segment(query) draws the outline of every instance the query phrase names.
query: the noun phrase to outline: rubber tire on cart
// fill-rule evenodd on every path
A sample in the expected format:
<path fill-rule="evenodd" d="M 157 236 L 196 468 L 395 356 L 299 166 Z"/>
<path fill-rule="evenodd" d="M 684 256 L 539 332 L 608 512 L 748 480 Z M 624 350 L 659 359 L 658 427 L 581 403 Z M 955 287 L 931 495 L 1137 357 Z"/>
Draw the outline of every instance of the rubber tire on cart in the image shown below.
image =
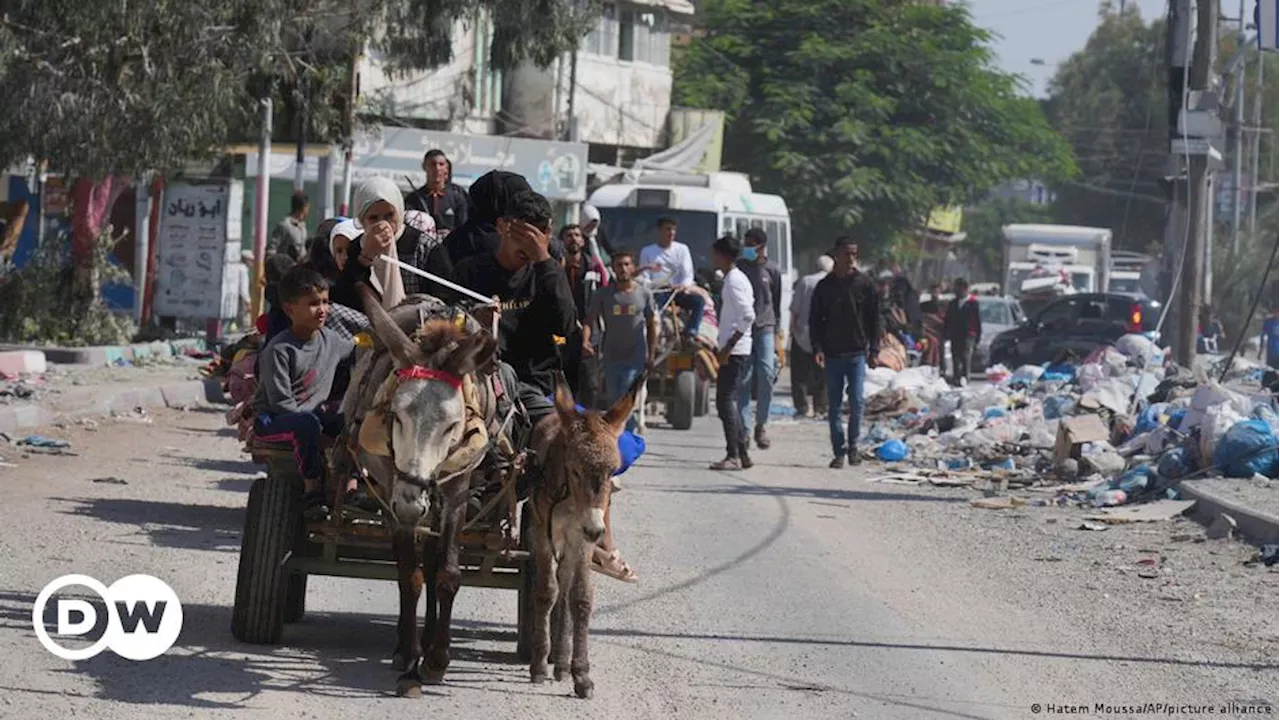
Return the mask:
<path fill-rule="evenodd" d="M 282 634 L 291 580 L 281 563 L 294 547 L 301 525 L 300 507 L 301 485 L 292 477 L 279 477 L 272 473 L 268 477 L 256 479 L 250 490 L 242 540 L 232 621 L 232 634 L 239 641 L 254 644 L 278 645 Z M 305 591 L 305 576 L 300 583 Z M 302 607 L 300 601 L 295 609 Z"/>
<path fill-rule="evenodd" d="M 308 575 L 304 573 L 290 573 L 287 583 L 283 621 L 287 624 L 296 623 L 304 619 L 306 610 L 306 596 L 308 581 Z"/>
<path fill-rule="evenodd" d="M 711 386 L 710 382 L 698 377 L 696 387 L 694 409 L 694 417 L 702 417 L 710 414 L 711 392 Z"/>
<path fill-rule="evenodd" d="M 522 663 L 528 663 L 532 659 L 534 604 L 536 565 L 532 553 L 531 531 L 530 527 L 532 510 L 527 501 L 521 511 L 520 548 L 530 554 L 522 563 L 520 581 L 517 598 L 518 602 L 517 633 L 517 660 Z"/>
<path fill-rule="evenodd" d="M 695 371 L 685 370 L 677 373 L 674 380 L 674 388 L 666 409 L 666 418 L 673 428 L 677 430 L 687 430 L 691 428 L 694 414 L 696 395 L 696 388 L 698 381 Z"/>

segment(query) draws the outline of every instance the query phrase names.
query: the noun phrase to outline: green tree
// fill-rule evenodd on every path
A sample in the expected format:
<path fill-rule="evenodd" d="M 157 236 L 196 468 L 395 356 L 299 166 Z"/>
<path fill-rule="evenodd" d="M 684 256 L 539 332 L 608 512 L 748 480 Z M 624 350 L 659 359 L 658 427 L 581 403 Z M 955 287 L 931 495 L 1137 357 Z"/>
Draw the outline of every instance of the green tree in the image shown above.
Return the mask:
<path fill-rule="evenodd" d="M 1144 250 L 1162 238 L 1165 209 L 1165 192 L 1162 184 L 1168 148 L 1167 74 L 1164 55 L 1165 33 L 1163 20 L 1145 24 L 1135 8 L 1122 13 L 1104 8 L 1098 25 L 1084 47 L 1061 64 L 1049 84 L 1049 98 L 1045 104 L 1050 123 L 1070 142 L 1081 171 L 1080 177 L 1055 185 L 1054 215 L 1062 223 L 1112 228 L 1117 248 Z"/>
<path fill-rule="evenodd" d="M 598 9 L 596 0 L 570 4 L 557 0 L 123 0 L 88 2 L 79 0 L 11 0 L 0 14 L 0 95 L 8 100 L 0 121 L 0 167 L 30 158 L 76 180 L 72 189 L 73 215 L 72 260 L 76 267 L 76 294 L 95 295 L 94 244 L 116 199 L 132 177 L 149 170 L 165 171 L 219 156 L 229 141 L 244 138 L 247 129 L 255 127 L 258 98 L 274 97 L 286 124 L 305 109 L 311 139 L 334 141 L 353 131 L 344 117 L 350 106 L 350 71 L 353 56 L 366 44 L 384 52 L 393 71 L 404 73 L 443 65 L 453 58 L 452 30 L 456 22 L 492 18 L 491 63 L 507 69 L 529 59 L 544 66 L 577 41 Z"/>
<path fill-rule="evenodd" d="M 702 34 L 694 39 L 676 69 L 677 103 L 727 111 L 725 154 L 727 168 L 748 173 L 762 190 L 783 194 L 791 208 L 798 244 L 815 247 L 841 232 L 851 232 L 875 250 L 889 246 L 895 236 L 918 224 L 934 206 L 977 198 L 1010 178 L 1067 176 L 1074 170 L 1067 145 L 1050 129 L 1036 103 L 1020 96 L 1017 78 L 993 69 L 989 32 L 975 27 L 965 5 L 938 6 L 880 0 L 707 0 L 702 9 Z"/>

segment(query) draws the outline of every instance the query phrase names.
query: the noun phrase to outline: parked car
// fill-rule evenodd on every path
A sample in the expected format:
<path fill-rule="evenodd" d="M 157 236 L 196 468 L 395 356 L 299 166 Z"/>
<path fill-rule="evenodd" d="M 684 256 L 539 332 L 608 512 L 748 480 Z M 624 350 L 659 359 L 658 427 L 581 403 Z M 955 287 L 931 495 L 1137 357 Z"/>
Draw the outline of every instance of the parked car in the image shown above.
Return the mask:
<path fill-rule="evenodd" d="M 1034 318 L 992 338 L 989 354 L 990 362 L 1003 364 L 1011 370 L 1026 364 L 1043 364 L 1052 361 L 1055 355 L 1064 348 L 1072 350 L 1081 360 L 1102 345 L 1112 345 L 1125 334 L 1143 334 L 1160 345 L 1160 337 L 1155 331 L 1161 311 L 1161 304 L 1142 295 L 1117 293 L 1084 293 L 1061 297 L 1047 304 Z"/>

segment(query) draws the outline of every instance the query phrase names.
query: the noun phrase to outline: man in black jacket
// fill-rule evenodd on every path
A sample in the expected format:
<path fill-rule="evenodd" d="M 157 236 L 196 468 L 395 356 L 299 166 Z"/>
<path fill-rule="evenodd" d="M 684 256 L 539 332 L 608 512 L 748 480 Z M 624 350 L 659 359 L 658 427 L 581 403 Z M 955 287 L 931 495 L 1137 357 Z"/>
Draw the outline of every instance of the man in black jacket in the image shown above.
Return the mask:
<path fill-rule="evenodd" d="M 834 457 L 830 464 L 830 468 L 843 468 L 846 456 L 850 464 L 858 464 L 860 460 L 857 450 L 864 408 L 864 388 L 867 366 L 873 366 L 879 350 L 880 318 L 879 298 L 875 283 L 856 267 L 858 247 L 850 237 L 837 238 L 832 254 L 836 261 L 833 270 L 816 285 L 812 299 L 809 322 L 810 339 L 816 364 L 826 370 L 829 428 Z M 847 439 L 840 419 L 846 387 L 850 406 Z"/>
<path fill-rule="evenodd" d="M 442 238 L 467 221 L 468 213 L 468 195 L 460 186 L 452 183 L 452 164 L 440 149 L 432 149 L 425 154 L 422 165 L 427 179 L 425 184 L 408 195 L 405 199 L 405 209 L 425 212 L 432 216 L 435 223 L 438 235 Z"/>
<path fill-rule="evenodd" d="M 548 396 L 554 393 L 556 372 L 561 369 L 561 357 L 554 337 L 569 338 L 576 329 L 577 313 L 567 278 L 560 264 L 550 253 L 551 208 L 546 199 L 531 189 L 514 195 L 508 208 L 495 224 L 501 242 L 495 252 L 476 255 L 463 261 L 455 270 L 455 282 L 487 297 L 497 297 L 501 304 L 499 316 L 499 356 L 514 369 L 520 385 L 519 394 L 534 423 L 554 410 Z M 572 368 L 563 368 L 568 377 Z"/>
<path fill-rule="evenodd" d="M 753 289 L 755 318 L 752 329 L 752 352 L 743 378 L 738 403 L 744 429 L 751 426 L 750 407 L 752 396 L 756 399 L 754 426 L 754 438 L 758 447 L 763 450 L 771 447 L 766 430 L 777 371 L 777 359 L 782 341 L 781 304 L 782 284 L 780 271 L 777 265 L 769 261 L 767 251 L 767 235 L 763 229 L 751 228 L 745 233 L 743 253 L 736 266 L 745 274 Z"/>
<path fill-rule="evenodd" d="M 955 297 L 948 306 L 944 321 L 944 335 L 951 345 L 953 376 L 952 383 L 957 386 L 967 383 L 973 350 L 981 341 L 981 319 L 978 298 L 969 292 L 967 280 L 958 277 L 953 286 Z"/>

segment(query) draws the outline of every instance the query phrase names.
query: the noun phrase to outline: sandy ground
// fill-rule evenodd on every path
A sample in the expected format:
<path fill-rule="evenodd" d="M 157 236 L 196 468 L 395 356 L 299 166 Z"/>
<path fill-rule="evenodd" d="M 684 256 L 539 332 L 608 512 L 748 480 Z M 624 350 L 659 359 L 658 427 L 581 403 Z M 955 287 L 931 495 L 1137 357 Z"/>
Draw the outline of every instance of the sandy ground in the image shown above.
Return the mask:
<path fill-rule="evenodd" d="M 629 586 L 598 576 L 591 650 L 596 699 L 576 701 L 567 683 L 532 686 L 514 656 L 515 593 L 465 587 L 455 608 L 456 654 L 447 683 L 416 700 L 395 699 L 389 661 L 397 597 L 391 583 L 313 578 L 305 622 L 287 627 L 281 648 L 241 645 L 230 637 L 229 624 L 245 495 L 258 469 L 242 455 L 219 410 L 153 411 L 154 424 L 115 421 L 45 431 L 70 440 L 76 456 L 10 456 L 19 467 L 0 470 L 0 483 L 8 487 L 0 530 L 0 718 L 505 717 L 514 718 L 1032 718 L 1047 705 L 1167 703 L 1277 705 L 1277 572 L 1249 563 L 1255 549 L 1229 541 L 1205 541 L 1200 527 L 1184 520 L 1081 531 L 1079 510 L 1031 507 L 999 511 L 969 507 L 975 491 L 909 487 L 865 481 L 883 467 L 828 471 L 824 423 L 804 421 L 774 424 L 774 449 L 758 452 L 753 470 L 721 475 L 702 469 L 721 453 L 716 419 L 699 419 L 691 431 L 650 430 L 648 455 L 626 476 L 614 510 L 619 544 L 643 581 Z M 135 663 L 107 654 L 78 663 L 57 659 L 40 648 L 31 625 L 31 604 L 44 583 L 74 571 L 108 582 L 137 571 L 156 575 L 173 586 L 184 605 L 185 627 L 176 646 L 160 659 Z M 1164 717 L 1202 717 L 1189 712 L 1160 713 Z"/>

